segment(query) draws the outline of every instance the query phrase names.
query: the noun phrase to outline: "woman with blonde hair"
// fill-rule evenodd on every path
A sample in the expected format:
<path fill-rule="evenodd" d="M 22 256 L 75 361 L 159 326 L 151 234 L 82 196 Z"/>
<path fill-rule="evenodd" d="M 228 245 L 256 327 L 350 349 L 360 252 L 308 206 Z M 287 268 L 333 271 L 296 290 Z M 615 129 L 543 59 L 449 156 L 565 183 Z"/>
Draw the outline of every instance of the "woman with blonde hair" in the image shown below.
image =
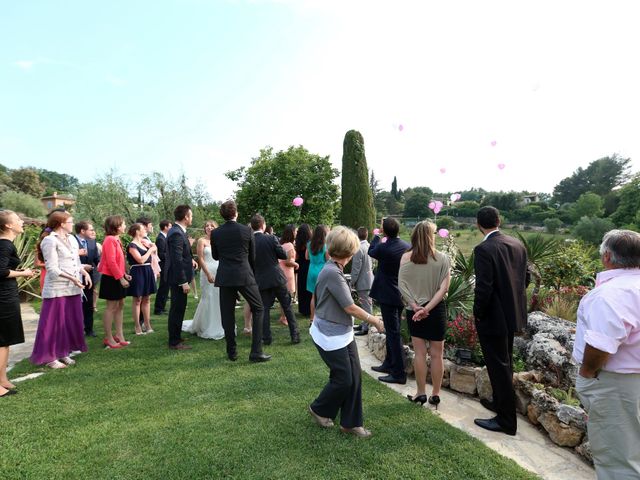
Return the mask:
<path fill-rule="evenodd" d="M 86 352 L 87 348 L 84 337 L 84 321 L 81 296 L 84 286 L 80 276 L 84 277 L 84 283 L 90 288 L 92 284 L 91 277 L 81 265 L 77 240 L 70 241 L 74 226 L 74 220 L 68 212 L 57 211 L 50 214 L 47 223 L 47 227 L 41 236 L 37 246 L 38 251 L 44 260 L 47 272 L 42 292 L 43 301 L 33 351 L 30 359 L 35 365 L 45 364 L 51 368 L 59 369 L 76 363 L 70 356 L 72 351 Z"/>
<path fill-rule="evenodd" d="M 443 375 L 443 353 L 447 314 L 445 304 L 443 300 L 448 290 L 450 281 L 450 261 L 448 256 L 435 248 L 435 237 L 436 227 L 433 222 L 427 220 L 417 224 L 412 231 L 411 240 L 411 247 L 401 258 L 398 282 L 399 289 L 407 309 L 406 313 L 409 330 L 415 352 L 414 365 L 418 392 L 414 395 L 406 395 L 411 402 L 423 404 L 427 402 L 437 407 L 440 402 L 439 396 Z M 426 378 L 427 370 L 426 361 L 428 340 L 431 359 L 432 395 L 426 398 Z"/>
<path fill-rule="evenodd" d="M 326 244 L 329 259 L 318 276 L 315 288 L 315 315 L 309 332 L 322 359 L 330 370 L 329 381 L 318 396 L 309 407 L 309 412 L 316 422 L 322 427 L 328 428 L 334 425 L 333 420 L 340 411 L 341 430 L 345 433 L 350 433 L 362 438 L 370 437 L 372 433 L 363 427 L 363 420 L 361 386 L 361 369 L 353 329 L 353 316 L 374 326 L 380 331 L 384 331 L 382 320 L 378 317 L 373 316 L 354 304 L 349 285 L 343 273 L 345 267 L 359 248 L 360 242 L 355 232 L 343 226 L 337 226 L 327 235 Z"/>

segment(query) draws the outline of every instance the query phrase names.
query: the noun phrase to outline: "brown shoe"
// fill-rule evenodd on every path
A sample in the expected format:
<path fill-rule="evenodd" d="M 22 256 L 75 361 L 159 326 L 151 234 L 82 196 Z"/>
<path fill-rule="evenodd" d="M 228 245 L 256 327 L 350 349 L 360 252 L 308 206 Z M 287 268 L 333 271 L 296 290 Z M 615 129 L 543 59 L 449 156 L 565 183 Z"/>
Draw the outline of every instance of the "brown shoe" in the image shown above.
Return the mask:
<path fill-rule="evenodd" d="M 183 344 L 184 343 L 180 343 L 176 345 L 171 345 L 170 344 L 169 349 L 176 350 L 189 350 L 193 348 L 189 345 Z"/>
<path fill-rule="evenodd" d="M 324 428 L 330 428 L 334 426 L 334 423 L 332 419 L 325 417 L 320 416 L 315 413 L 309 405 L 308 410 L 309 412 L 314 419 L 318 425 Z"/>
<path fill-rule="evenodd" d="M 341 427 L 341 432 L 346 433 L 352 434 L 359 438 L 368 438 L 372 436 L 372 432 L 368 430 L 367 431 L 364 427 L 360 426 L 361 427 L 357 427 L 349 428 Z"/>

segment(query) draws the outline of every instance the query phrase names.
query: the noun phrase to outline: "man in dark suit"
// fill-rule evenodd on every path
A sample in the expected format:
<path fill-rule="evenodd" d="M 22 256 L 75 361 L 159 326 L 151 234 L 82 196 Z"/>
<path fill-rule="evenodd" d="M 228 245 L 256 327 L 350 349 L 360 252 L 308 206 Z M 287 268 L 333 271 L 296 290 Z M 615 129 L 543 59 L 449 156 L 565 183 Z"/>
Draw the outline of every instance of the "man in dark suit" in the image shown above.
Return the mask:
<path fill-rule="evenodd" d="M 80 260 L 83 267 L 90 275 L 92 284 L 90 288 L 85 288 L 83 294 L 82 303 L 85 336 L 96 337 L 93 327 L 94 321 L 94 313 L 93 302 L 94 290 L 98 274 L 97 269 L 100 259 L 96 243 L 96 233 L 92 224 L 86 221 L 80 221 L 75 224 L 76 239 L 79 246 Z"/>
<path fill-rule="evenodd" d="M 161 272 L 166 269 L 166 265 L 167 241 L 166 243 L 167 234 L 172 225 L 168 220 L 162 220 L 159 225 L 160 227 L 160 231 L 157 236 L 155 243 L 157 247 L 157 253 L 160 263 Z M 158 288 L 156 295 L 154 307 L 154 314 L 159 315 L 165 313 L 167 299 L 169 290 L 169 286 L 164 275 L 161 273 Z"/>
<path fill-rule="evenodd" d="M 250 222 L 253 231 L 256 252 L 255 275 L 264 308 L 262 337 L 264 345 L 270 345 L 272 341 L 270 322 L 270 309 L 273 305 L 276 297 L 282 307 L 290 329 L 291 342 L 295 344 L 300 343 L 300 339 L 296 319 L 291 306 L 291 296 L 287 288 L 287 282 L 279 263 L 278 259 L 287 260 L 287 254 L 274 235 L 268 235 L 264 234 L 265 220 L 261 215 L 255 214 Z"/>
<path fill-rule="evenodd" d="M 368 251 L 369 256 L 378 260 L 378 265 L 369 296 L 376 300 L 380 306 L 386 335 L 386 357 L 382 365 L 371 368 L 375 371 L 388 374 L 378 377 L 380 381 L 391 383 L 406 384 L 406 376 L 402 353 L 402 340 L 400 334 L 400 324 L 403 305 L 398 287 L 398 277 L 401 257 L 411 247 L 408 243 L 398 238 L 399 224 L 396 219 L 390 217 L 383 219 L 382 230 L 386 238 L 386 242 L 381 241 L 380 236 L 376 235 L 372 241 Z"/>
<path fill-rule="evenodd" d="M 474 419 L 476 425 L 489 430 L 515 435 L 517 427 L 515 394 L 512 382 L 512 358 L 514 334 L 523 330 L 527 321 L 526 296 L 526 287 L 528 283 L 527 262 L 527 253 L 522 243 L 510 236 L 502 234 L 499 230 L 500 221 L 498 209 L 488 206 L 480 209 L 477 214 L 477 224 L 479 229 L 486 237 L 474 250 L 475 281 L 474 314 L 476 328 L 493 391 L 493 403 L 483 399 L 482 405 L 498 414 L 492 419 Z"/>
<path fill-rule="evenodd" d="M 235 310 L 236 298 L 238 291 L 250 305 L 252 315 L 252 344 L 249 360 L 253 362 L 266 362 L 272 357 L 263 353 L 262 348 L 262 328 L 264 311 L 260 294 L 254 275 L 255 261 L 255 247 L 253 234 L 250 228 L 237 222 L 237 207 L 234 201 L 230 200 L 223 203 L 220 208 L 220 212 L 226 223 L 211 232 L 211 247 L 213 259 L 220 260 L 214 285 L 220 288 L 220 307 L 228 358 L 233 361 L 237 360 L 235 333 Z"/>
<path fill-rule="evenodd" d="M 187 300 L 190 289 L 190 283 L 193 277 L 194 262 L 192 257 L 190 245 L 187 234 L 187 228 L 192 224 L 192 209 L 187 205 L 178 205 L 174 212 L 175 223 L 172 228 L 168 231 L 167 238 L 166 270 L 162 270 L 171 291 L 171 301 L 168 319 L 169 348 L 176 350 L 186 350 L 192 347 L 183 344 L 181 337 L 182 325 L 187 304 Z"/>

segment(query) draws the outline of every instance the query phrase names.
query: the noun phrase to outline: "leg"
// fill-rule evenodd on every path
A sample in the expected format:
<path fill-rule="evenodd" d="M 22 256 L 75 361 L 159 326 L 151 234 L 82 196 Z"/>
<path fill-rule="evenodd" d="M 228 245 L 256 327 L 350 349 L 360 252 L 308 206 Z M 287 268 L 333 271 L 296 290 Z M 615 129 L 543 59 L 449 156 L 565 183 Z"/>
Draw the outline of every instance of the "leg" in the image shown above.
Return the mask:
<path fill-rule="evenodd" d="M 313 321 L 313 320 L 315 312 L 315 296 L 316 295 L 312 294 L 310 302 L 310 317 L 312 323 Z"/>
<path fill-rule="evenodd" d="M 116 335 L 121 343 L 126 341 L 124 334 L 123 322 L 124 298 L 115 302 L 116 310 L 114 315 L 114 319 L 116 331 Z"/>
<path fill-rule="evenodd" d="M 490 381 L 493 391 L 493 402 L 497 415 L 496 420 L 501 427 L 506 430 L 515 432 L 517 428 L 515 393 L 512 381 L 512 373 L 510 351 L 509 345 L 513 345 L 513 334 L 509 335 L 498 336 L 486 335 L 479 335 L 479 338 Z"/>
<path fill-rule="evenodd" d="M 1 391 L 3 389 L 13 388 L 16 386 L 10 382 L 7 375 L 7 371 L 9 352 L 9 346 L 4 347 L 0 347 L 0 389 L 0 394 L 7 393 Z"/>
<path fill-rule="evenodd" d="M 168 321 L 169 346 L 176 346 L 180 343 L 182 324 L 187 303 L 187 294 L 185 294 L 181 286 L 175 285 L 171 285 L 171 300 Z"/>
<path fill-rule="evenodd" d="M 168 283 L 164 280 L 161 274 L 159 283 L 158 290 L 156 294 L 154 308 L 154 314 L 158 315 L 159 314 L 165 311 L 168 292 L 169 292 L 169 287 Z"/>
<path fill-rule="evenodd" d="M 196 299 L 198 299 L 198 294 L 196 282 L 195 275 L 194 275 L 190 283 L 190 287 L 193 292 L 193 297 Z"/>
<path fill-rule="evenodd" d="M 236 356 L 235 326 L 235 316 L 236 294 L 237 290 L 236 287 L 219 287 L 220 297 L 220 306 L 222 323 L 225 334 L 226 347 L 228 356 Z"/>
<path fill-rule="evenodd" d="M 417 389 L 416 396 L 422 395 L 426 395 L 426 378 L 427 372 L 426 357 L 427 351 L 426 342 L 424 339 L 412 336 L 412 343 L 415 351 L 414 366 Z"/>
<path fill-rule="evenodd" d="M 150 323 L 150 296 L 148 295 L 143 297 L 142 296 L 141 307 L 141 314 L 144 320 L 144 324 L 147 331 L 148 332 L 153 330 Z"/>
<path fill-rule="evenodd" d="M 84 290 L 85 295 L 82 299 L 82 305 L 84 325 L 84 329 L 85 335 L 89 335 L 94 334 L 94 311 L 93 304 L 94 288 Z"/>
<path fill-rule="evenodd" d="M 139 320 L 141 316 L 141 307 L 142 297 L 132 297 L 132 312 L 134 327 L 136 335 L 143 334 L 141 329 Z"/>
<path fill-rule="evenodd" d="M 432 395 L 439 396 L 442 383 L 444 369 L 443 364 L 443 357 L 444 341 L 430 341 L 429 351 L 431 358 L 431 364 L 432 390 Z"/>
<path fill-rule="evenodd" d="M 271 344 L 272 340 L 272 335 L 270 325 L 270 310 L 274 303 L 275 297 L 275 289 L 271 288 L 270 289 L 260 290 L 261 300 L 264 308 L 263 312 L 262 333 L 262 337 L 263 343 L 267 345 Z M 249 305 L 248 301 L 245 305 Z"/>
<path fill-rule="evenodd" d="M 253 318 L 252 323 L 252 339 L 251 354 L 257 355 L 262 353 L 262 335 L 264 310 L 257 284 L 252 284 L 254 285 L 243 286 L 238 289 L 240 293 L 250 305 Z"/>
<path fill-rule="evenodd" d="M 289 327 L 290 335 L 292 340 L 299 338 L 299 334 L 297 325 L 297 321 L 293 312 L 292 307 L 292 299 L 290 294 L 287 289 L 286 285 L 276 288 L 275 294 L 282 308 Z"/>
<path fill-rule="evenodd" d="M 383 364 L 388 366 L 391 370 L 391 376 L 398 378 L 406 378 L 403 361 L 402 352 L 402 341 L 400 335 L 400 319 L 402 308 L 394 305 L 380 304 L 386 336 L 387 355 Z"/>
<path fill-rule="evenodd" d="M 244 330 L 243 328 L 244 333 L 251 333 L 252 327 L 252 318 L 250 306 L 246 301 L 243 308 L 243 310 Z"/>
<path fill-rule="evenodd" d="M 116 343 L 113 337 L 112 332 L 112 326 L 117 310 L 119 301 L 115 300 L 107 300 L 105 310 L 103 314 L 104 337 L 111 346 Z"/>

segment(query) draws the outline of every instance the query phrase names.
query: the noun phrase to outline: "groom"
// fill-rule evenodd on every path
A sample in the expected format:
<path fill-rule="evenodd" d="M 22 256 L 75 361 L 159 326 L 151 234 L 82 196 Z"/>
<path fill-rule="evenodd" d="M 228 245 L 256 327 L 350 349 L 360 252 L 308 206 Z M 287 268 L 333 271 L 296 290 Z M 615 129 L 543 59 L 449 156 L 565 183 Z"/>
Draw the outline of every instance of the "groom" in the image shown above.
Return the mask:
<path fill-rule="evenodd" d="M 223 203 L 220 208 L 221 215 L 226 222 L 211 233 L 211 247 L 213 259 L 220 260 L 214 285 L 220 288 L 220 308 L 227 349 L 228 358 L 233 361 L 237 360 L 237 355 L 235 335 L 235 312 L 236 296 L 238 291 L 250 305 L 252 314 L 252 344 L 249 360 L 253 362 L 267 362 L 272 356 L 262 353 L 262 322 L 264 310 L 259 290 L 254 276 L 255 254 L 255 248 L 253 235 L 249 227 L 237 223 L 237 207 L 234 201 L 230 200 Z"/>

